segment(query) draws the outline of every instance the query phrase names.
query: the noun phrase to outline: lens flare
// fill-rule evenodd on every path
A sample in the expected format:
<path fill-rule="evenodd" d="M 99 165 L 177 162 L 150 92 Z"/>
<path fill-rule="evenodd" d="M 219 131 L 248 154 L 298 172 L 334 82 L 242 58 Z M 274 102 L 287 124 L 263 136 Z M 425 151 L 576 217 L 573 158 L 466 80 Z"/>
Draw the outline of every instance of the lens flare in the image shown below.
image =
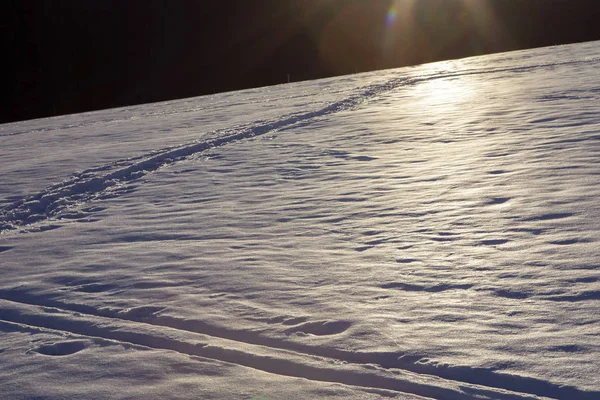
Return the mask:
<path fill-rule="evenodd" d="M 392 5 L 388 11 L 386 17 L 386 26 L 389 28 L 394 26 L 397 20 L 397 10 L 395 5 Z"/>

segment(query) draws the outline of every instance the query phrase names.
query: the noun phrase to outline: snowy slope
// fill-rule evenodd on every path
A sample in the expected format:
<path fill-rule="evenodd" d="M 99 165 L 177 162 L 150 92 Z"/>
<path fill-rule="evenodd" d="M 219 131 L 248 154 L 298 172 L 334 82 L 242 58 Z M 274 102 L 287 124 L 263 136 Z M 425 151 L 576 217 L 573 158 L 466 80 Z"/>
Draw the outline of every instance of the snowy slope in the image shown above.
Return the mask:
<path fill-rule="evenodd" d="M 600 42 L 500 54 L 408 68 L 119 109 L 0 125 L 0 392 L 6 398 L 190 398 L 282 399 L 286 398 L 599 399 L 600 392 L 600 89 L 595 72 L 600 68 Z"/>

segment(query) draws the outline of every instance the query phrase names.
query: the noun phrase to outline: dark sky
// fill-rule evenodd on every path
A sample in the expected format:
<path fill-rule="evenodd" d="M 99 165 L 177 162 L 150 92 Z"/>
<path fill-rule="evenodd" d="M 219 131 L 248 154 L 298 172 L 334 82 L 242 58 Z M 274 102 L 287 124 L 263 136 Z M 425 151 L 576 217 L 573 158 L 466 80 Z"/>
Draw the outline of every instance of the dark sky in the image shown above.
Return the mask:
<path fill-rule="evenodd" d="M 19 120 L 184 97 L 286 82 L 288 74 L 295 81 L 509 50 L 600 39 L 600 2 L 583 0 L 316 0 L 72 0 L 4 0 L 0 6 L 4 71 L 0 122 Z M 395 23 L 389 18 L 395 9 Z"/>

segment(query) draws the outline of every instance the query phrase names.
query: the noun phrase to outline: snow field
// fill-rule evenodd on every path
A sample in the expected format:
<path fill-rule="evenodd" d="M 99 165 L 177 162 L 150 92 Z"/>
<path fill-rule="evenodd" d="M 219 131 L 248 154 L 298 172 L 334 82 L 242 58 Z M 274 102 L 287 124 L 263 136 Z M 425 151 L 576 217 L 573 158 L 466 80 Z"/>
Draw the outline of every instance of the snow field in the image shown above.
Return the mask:
<path fill-rule="evenodd" d="M 100 384 L 89 389 L 96 398 L 133 398 L 166 393 L 168 398 L 426 397 L 444 399 L 599 398 L 599 268 L 599 92 L 593 71 L 598 67 L 598 42 L 475 58 L 378 73 L 1 126 L 1 140 L 14 151 L 2 152 L 1 244 L 0 326 L 4 389 L 15 398 L 79 396 L 92 375 Z"/>

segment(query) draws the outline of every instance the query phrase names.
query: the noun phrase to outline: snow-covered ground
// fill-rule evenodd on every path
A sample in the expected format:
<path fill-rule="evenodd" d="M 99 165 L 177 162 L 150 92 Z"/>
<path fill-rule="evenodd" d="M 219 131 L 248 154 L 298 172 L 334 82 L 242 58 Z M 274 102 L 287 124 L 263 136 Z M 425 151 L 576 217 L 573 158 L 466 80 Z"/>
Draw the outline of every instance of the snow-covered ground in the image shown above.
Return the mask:
<path fill-rule="evenodd" d="M 0 125 L 0 397 L 10 399 L 288 399 L 293 398 L 600 399 L 600 83 L 600 42 L 486 56 L 414 67 L 89 113 Z"/>

